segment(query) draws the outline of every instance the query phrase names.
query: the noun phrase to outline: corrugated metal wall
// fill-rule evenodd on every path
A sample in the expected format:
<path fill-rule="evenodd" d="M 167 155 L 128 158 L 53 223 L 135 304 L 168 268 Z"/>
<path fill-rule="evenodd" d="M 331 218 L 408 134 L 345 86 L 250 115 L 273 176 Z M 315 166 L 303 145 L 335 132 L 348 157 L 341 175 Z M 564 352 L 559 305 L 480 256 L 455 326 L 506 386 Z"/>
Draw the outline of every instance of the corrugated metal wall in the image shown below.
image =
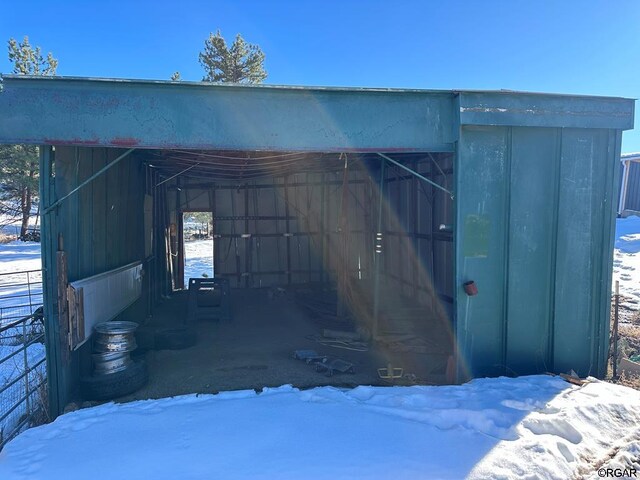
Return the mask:
<path fill-rule="evenodd" d="M 49 215 L 48 224 L 52 227 L 48 237 L 52 242 L 51 249 L 56 252 L 58 239 L 62 238 L 68 265 L 68 280 L 73 281 L 92 276 L 137 261 L 144 260 L 143 225 L 143 200 L 145 188 L 143 166 L 134 156 L 124 159 L 67 199 Z M 124 149 L 69 147 L 56 147 L 55 152 L 55 175 L 53 179 L 53 199 L 61 198 L 82 182 L 124 153 Z M 85 374 L 91 368 L 90 353 L 90 342 L 74 352 L 65 352 L 66 338 L 59 338 L 62 382 L 66 388 L 60 392 L 62 403 L 66 402 L 77 385 L 79 374 Z M 127 313 L 137 314 L 145 311 L 142 302 L 138 302 Z M 65 325 L 61 325 L 59 333 L 65 332 Z"/>
<path fill-rule="evenodd" d="M 407 297 L 420 299 L 423 303 L 433 302 L 432 295 L 439 293 L 443 301 L 452 302 L 454 286 L 453 275 L 453 201 L 447 193 L 392 165 L 388 165 L 386 171 L 386 181 L 385 194 L 389 207 L 384 216 L 384 254 L 383 273 L 392 284 L 396 283 L 401 293 Z M 409 165 L 416 171 L 446 188 L 452 188 L 454 155 L 442 155 L 426 155 L 422 160 Z"/>
<path fill-rule="evenodd" d="M 216 275 L 230 278 L 233 287 L 263 287 L 310 282 L 325 281 L 336 271 L 337 253 L 340 235 L 339 224 L 342 207 L 343 171 L 323 173 L 299 173 L 242 183 L 211 182 L 209 188 L 193 188 L 187 183 L 182 183 L 179 204 L 182 211 L 204 210 L 213 212 L 214 220 Z M 349 233 L 348 269 L 354 277 L 369 278 L 373 254 L 373 232 L 370 219 L 373 192 L 368 172 L 361 166 L 351 166 L 348 176 L 349 197 L 345 208 Z"/>
<path fill-rule="evenodd" d="M 522 374 L 573 369 L 581 375 L 603 375 L 607 343 L 612 231 L 616 201 L 614 194 L 617 180 L 620 134 L 616 130 L 463 126 L 460 135 L 457 177 L 457 284 L 474 279 L 481 293 L 469 298 L 458 288 L 458 341 L 471 375 Z"/>
<path fill-rule="evenodd" d="M 263 287 L 330 280 L 343 262 L 340 252 L 340 214 L 342 210 L 343 171 L 325 173 L 299 173 L 244 183 L 212 182 L 208 185 L 185 180 L 180 185 L 179 210 L 184 211 L 214 211 L 214 219 L 216 275 L 229 277 L 234 287 Z M 453 202 L 449 195 L 396 167 L 388 167 L 385 173 L 384 184 L 385 196 L 382 213 L 383 251 L 383 274 L 399 293 L 412 298 L 439 293 L 448 303 L 453 301 Z M 372 279 L 379 200 L 378 195 L 380 168 L 369 169 L 357 164 L 350 168 L 346 207 L 349 236 L 347 264 L 351 277 L 362 280 Z M 411 163 L 411 167 L 442 184 L 451 187 L 453 180 L 453 154 L 426 155 Z M 177 181 L 170 189 L 170 197 L 176 194 Z M 171 218 L 177 221 L 179 217 L 172 208 Z M 440 231 L 440 225 L 446 225 L 448 232 Z"/>
<path fill-rule="evenodd" d="M 624 205 L 622 205 L 621 213 L 625 210 L 640 211 L 640 162 L 634 161 L 627 161 L 626 164 L 628 169 L 627 178 L 625 185 L 622 185 L 621 194 L 624 195 Z M 622 191 L 623 187 L 626 191 Z"/>
<path fill-rule="evenodd" d="M 67 205 L 60 209 L 59 233 L 63 235 L 68 259 L 68 281 L 74 281 L 113 269 L 144 258 L 143 246 L 139 241 L 143 233 L 142 208 L 144 189 L 143 164 L 132 157 L 123 160 L 98 177 L 66 201 Z M 61 197 L 126 151 L 122 149 L 66 147 L 56 147 L 56 194 Z"/>

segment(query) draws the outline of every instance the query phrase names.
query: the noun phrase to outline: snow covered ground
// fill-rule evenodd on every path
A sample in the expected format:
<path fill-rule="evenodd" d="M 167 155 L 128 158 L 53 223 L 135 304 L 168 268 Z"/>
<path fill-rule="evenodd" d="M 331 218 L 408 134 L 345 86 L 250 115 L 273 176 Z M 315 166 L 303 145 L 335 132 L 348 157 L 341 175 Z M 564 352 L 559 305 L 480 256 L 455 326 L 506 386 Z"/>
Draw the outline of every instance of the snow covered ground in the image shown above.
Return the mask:
<path fill-rule="evenodd" d="M 122 404 L 107 404 L 62 415 L 53 423 L 28 430 L 7 445 L 0 455 L 0 479 L 75 479 L 152 478 L 156 479 L 267 478 L 351 479 L 486 478 L 516 479 L 529 478 L 598 478 L 598 468 L 640 468 L 638 453 L 640 444 L 640 391 L 597 381 L 578 388 L 554 376 L 531 376 L 514 379 L 478 379 L 461 386 L 433 387 L 358 387 L 350 391 L 327 387 L 303 391 L 286 386 L 257 393 L 250 391 L 227 392 L 216 395 L 192 395 Z"/>
<path fill-rule="evenodd" d="M 37 308 L 42 302 L 42 278 L 40 273 L 22 273 L 28 271 L 41 270 L 40 244 L 35 242 L 28 242 L 15 241 L 0 245 L 0 326 L 3 319 L 12 319 L 19 315 L 26 316 L 33 312 L 29 307 L 29 291 L 32 296 L 31 301 Z M 26 285 L 31 282 L 31 289 Z"/>
<path fill-rule="evenodd" d="M 200 240 L 185 242 L 185 260 L 184 285 L 187 286 L 189 278 L 202 278 L 204 273 L 209 278 L 213 277 L 213 239 L 208 240 Z"/>
<path fill-rule="evenodd" d="M 616 225 L 615 244 L 614 249 L 613 288 L 615 288 L 615 281 L 618 279 L 620 287 L 620 294 L 624 296 L 622 302 L 625 307 L 632 311 L 636 311 L 640 309 L 640 217 L 634 216 L 617 219 Z"/>
<path fill-rule="evenodd" d="M 20 271 L 37 270 L 41 269 L 41 254 L 40 243 L 32 242 L 13 241 L 12 242 L 0 245 L 0 273 L 8 273 Z"/>

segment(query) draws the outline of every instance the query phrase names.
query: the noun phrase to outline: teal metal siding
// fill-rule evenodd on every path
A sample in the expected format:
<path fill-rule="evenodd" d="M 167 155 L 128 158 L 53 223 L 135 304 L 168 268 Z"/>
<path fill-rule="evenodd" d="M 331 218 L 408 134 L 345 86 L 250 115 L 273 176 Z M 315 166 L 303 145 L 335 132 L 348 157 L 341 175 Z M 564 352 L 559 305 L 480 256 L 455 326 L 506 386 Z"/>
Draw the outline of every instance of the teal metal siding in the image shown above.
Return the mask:
<path fill-rule="evenodd" d="M 43 306 L 45 322 L 48 391 L 49 410 L 51 415 L 57 415 L 62 411 L 68 398 L 66 393 L 59 386 L 67 384 L 68 370 L 62 361 L 62 347 L 58 322 L 56 253 L 57 249 L 57 238 L 50 233 L 56 230 L 55 216 L 42 215 L 41 228 L 43 233 L 41 241 L 41 255 L 43 270 L 43 294 L 44 302 Z M 39 192 L 42 206 L 51 205 L 55 200 L 54 178 L 52 177 L 54 156 L 53 148 L 47 145 L 40 148 L 40 179 Z"/>
<path fill-rule="evenodd" d="M 98 274 L 137 261 L 144 260 L 143 210 L 144 176 L 141 163 L 133 157 L 122 161 L 62 203 L 48 214 L 43 214 L 43 265 L 46 271 L 47 325 L 50 366 L 54 365 L 52 380 L 52 412 L 59 412 L 69 400 L 78 384 L 79 374 L 86 374 L 91 365 L 89 342 L 75 352 L 69 352 L 67 340 L 62 333 L 68 327 L 59 324 L 57 305 L 56 258 L 60 238 L 67 256 L 68 278 L 70 282 Z M 41 162 L 43 197 L 43 210 L 101 168 L 124 152 L 119 149 L 99 148 L 57 147 L 54 153 L 44 147 Z M 55 158 L 55 177 L 47 175 L 52 170 L 46 166 L 49 158 Z M 144 306 L 138 301 L 127 313 L 144 312 Z M 145 317 L 141 314 L 130 318 L 134 320 Z"/>
<path fill-rule="evenodd" d="M 564 129 L 563 135 L 560 200 L 559 205 L 558 258 L 556 280 L 556 316 L 554 334 L 554 367 L 561 372 L 573 367 L 580 374 L 602 375 L 604 371 L 604 357 L 608 344 L 608 335 L 603 335 L 605 325 L 608 333 L 613 233 L 613 219 L 617 206 L 614 186 L 617 180 L 619 151 L 616 132 L 611 130 L 590 130 Z"/>
<path fill-rule="evenodd" d="M 617 180 L 616 131 L 601 129 L 567 129 L 512 127 L 478 127 L 462 126 L 459 142 L 457 188 L 458 207 L 457 224 L 458 340 L 472 375 L 513 374 L 574 370 L 581 375 L 603 375 L 608 325 L 611 246 L 613 234 L 612 216 L 616 206 L 614 186 Z M 467 297 L 460 286 L 466 280 L 475 280 L 481 293 L 475 297 Z"/>
<path fill-rule="evenodd" d="M 558 177 L 557 160 L 560 136 L 558 129 L 513 128 L 511 137 L 510 208 L 508 231 L 507 309 L 508 331 L 506 338 L 506 364 L 508 371 L 526 374 L 550 370 L 549 337 L 553 312 L 553 282 L 557 215 L 555 207 L 558 193 L 557 182 Z"/>
<path fill-rule="evenodd" d="M 506 333 L 504 317 L 506 286 L 504 277 L 506 240 L 505 221 L 507 212 L 508 184 L 505 180 L 508 171 L 509 149 L 509 129 L 502 127 L 462 127 L 456 169 L 457 231 L 456 242 L 458 277 L 457 285 L 461 288 L 465 281 L 475 280 L 480 292 L 476 297 L 467 297 L 462 290 L 457 296 L 457 321 L 459 345 L 472 374 L 499 374 L 504 372 L 503 349 L 503 338 Z"/>
<path fill-rule="evenodd" d="M 624 205 L 622 205 L 621 211 L 626 210 L 640 211 L 640 162 L 636 161 L 628 161 L 628 179 L 626 183 L 626 192 L 624 197 L 625 199 Z M 625 164 L 621 162 L 620 168 L 622 173 Z M 621 182 L 619 182 L 619 189 L 621 186 Z M 620 180 L 622 180 L 622 175 L 620 175 Z"/>

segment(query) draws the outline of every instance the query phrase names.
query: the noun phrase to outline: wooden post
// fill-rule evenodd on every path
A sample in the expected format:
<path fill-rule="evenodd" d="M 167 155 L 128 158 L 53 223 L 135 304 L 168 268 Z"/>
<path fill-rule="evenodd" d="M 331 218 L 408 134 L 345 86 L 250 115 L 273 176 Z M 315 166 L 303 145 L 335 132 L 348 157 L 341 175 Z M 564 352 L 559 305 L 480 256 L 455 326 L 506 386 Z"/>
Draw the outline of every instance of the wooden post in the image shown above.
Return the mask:
<path fill-rule="evenodd" d="M 70 340 L 69 345 L 69 350 L 74 350 L 80 343 L 84 341 L 86 336 L 85 332 L 84 315 L 84 303 L 83 290 L 82 288 L 76 289 L 72 286 L 68 284 L 67 291 L 69 326 L 70 331 L 69 336 Z"/>
<path fill-rule="evenodd" d="M 76 298 L 77 320 L 77 325 L 76 334 L 78 343 L 82 342 L 86 337 L 85 327 L 84 312 L 84 299 L 83 290 L 81 287 L 77 292 Z"/>

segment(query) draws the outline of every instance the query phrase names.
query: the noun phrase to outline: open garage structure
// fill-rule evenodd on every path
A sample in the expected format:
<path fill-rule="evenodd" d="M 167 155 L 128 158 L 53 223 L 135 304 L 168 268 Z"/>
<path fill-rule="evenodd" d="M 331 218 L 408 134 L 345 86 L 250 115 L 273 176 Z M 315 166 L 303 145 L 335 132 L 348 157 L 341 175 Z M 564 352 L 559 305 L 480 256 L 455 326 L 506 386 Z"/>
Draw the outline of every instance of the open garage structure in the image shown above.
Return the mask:
<path fill-rule="evenodd" d="M 634 102 L 628 99 L 524 93 L 218 85 L 186 82 L 162 82 L 6 75 L 0 95 L 0 142 L 41 144 L 42 241 L 51 408 L 55 415 L 77 394 L 79 378 L 91 370 L 91 326 L 98 320 L 124 319 L 139 322 L 141 332 L 192 326 L 196 344 L 183 350 L 150 350 L 147 354 L 152 381 L 138 397 L 266 386 L 377 383 L 379 367 L 402 367 L 418 383 L 446 383 L 484 375 L 517 375 L 550 371 L 602 376 L 606 371 L 612 250 L 622 131 L 633 127 Z M 184 279 L 184 212 L 209 212 L 213 277 L 228 280 L 231 319 L 191 321 L 189 295 Z M 358 367 L 353 375 L 327 377 L 290 358 L 300 348 L 332 349 L 320 339 L 323 329 L 357 332 L 367 351 L 344 349 L 337 353 Z"/>

